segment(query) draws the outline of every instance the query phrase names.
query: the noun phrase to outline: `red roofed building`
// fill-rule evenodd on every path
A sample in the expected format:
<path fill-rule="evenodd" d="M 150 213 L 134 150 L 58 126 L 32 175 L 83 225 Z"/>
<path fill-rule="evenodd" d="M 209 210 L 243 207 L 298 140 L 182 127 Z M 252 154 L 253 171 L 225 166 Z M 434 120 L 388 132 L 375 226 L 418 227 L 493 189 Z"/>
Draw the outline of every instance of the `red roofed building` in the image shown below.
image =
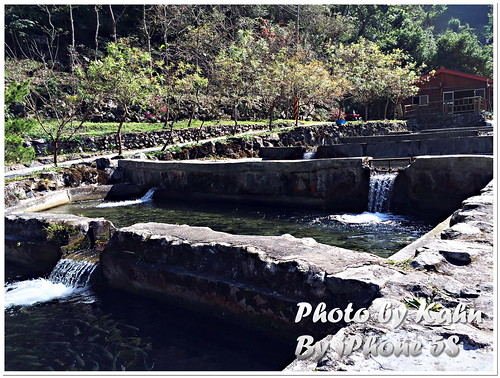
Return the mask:
<path fill-rule="evenodd" d="M 469 113 L 471 112 L 492 111 L 493 107 L 493 81 L 492 79 L 446 69 L 443 66 L 433 73 L 423 76 L 417 85 L 420 89 L 417 95 L 411 98 L 407 99 L 403 102 L 404 107 L 405 117 L 409 117 L 420 114 L 431 114 L 435 113 L 444 114 Z"/>

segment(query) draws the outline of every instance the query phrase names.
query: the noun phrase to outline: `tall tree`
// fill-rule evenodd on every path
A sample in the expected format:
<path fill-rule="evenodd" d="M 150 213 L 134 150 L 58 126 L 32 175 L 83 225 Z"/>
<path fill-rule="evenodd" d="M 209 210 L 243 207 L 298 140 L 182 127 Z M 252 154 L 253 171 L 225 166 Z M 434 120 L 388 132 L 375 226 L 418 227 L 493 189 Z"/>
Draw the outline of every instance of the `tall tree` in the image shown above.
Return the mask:
<path fill-rule="evenodd" d="M 324 64 L 318 61 L 311 60 L 299 53 L 287 59 L 287 80 L 289 88 L 289 97 L 296 97 L 299 101 L 299 109 L 308 109 L 308 114 L 303 115 L 306 117 L 318 106 L 328 109 L 334 107 L 344 94 L 344 88 L 346 84 L 346 80 L 341 77 L 333 77 L 328 71 Z"/>
<path fill-rule="evenodd" d="M 432 68 L 437 68 L 444 65 L 448 69 L 475 74 L 480 76 L 493 77 L 493 59 L 492 48 L 481 45 L 477 37 L 467 25 L 463 26 L 455 20 L 451 20 L 450 28 L 437 40 L 437 51 L 432 62 Z"/>
<path fill-rule="evenodd" d="M 236 129 L 238 122 L 238 107 L 245 102 L 250 107 L 256 100 L 256 95 L 255 86 L 259 76 L 263 74 L 260 70 L 263 64 L 262 60 L 268 49 L 266 42 L 255 38 L 251 31 L 245 30 L 241 30 L 238 34 L 238 39 L 228 48 L 224 50 L 217 56 L 214 67 L 215 69 L 214 76 L 215 86 L 225 101 L 225 105 L 230 108 Z"/>
<path fill-rule="evenodd" d="M 341 44 L 332 48 L 330 65 L 332 72 L 347 79 L 347 92 L 357 101 L 365 105 L 365 119 L 369 120 L 369 105 L 379 99 L 388 99 L 396 103 L 403 97 L 407 97 L 406 94 L 411 95 L 413 86 L 413 80 L 417 77 L 414 64 L 407 64 L 402 61 L 406 58 L 399 49 L 389 53 L 383 53 L 376 43 L 361 39 L 359 43 L 348 45 Z"/>
<path fill-rule="evenodd" d="M 112 100 L 121 107 L 122 112 L 117 129 L 117 136 L 118 154 L 122 155 L 123 150 L 122 143 L 122 131 L 123 125 L 126 119 L 130 114 L 131 107 L 135 105 L 143 105 L 147 100 L 151 98 L 151 93 L 153 89 L 150 67 L 151 56 L 148 54 L 136 48 L 131 47 L 123 43 L 109 43 L 107 47 L 106 55 L 102 60 L 98 60 L 90 64 L 88 68 L 88 74 L 92 84 L 91 89 L 103 93 L 106 98 Z"/>
<path fill-rule="evenodd" d="M 38 70 L 30 83 L 30 91 L 27 97 L 27 106 L 31 114 L 45 135 L 52 143 L 53 164 L 57 167 L 60 143 L 70 139 L 84 130 L 84 124 L 88 119 L 94 106 L 97 92 L 89 97 L 83 89 L 86 85 L 85 78 L 79 75 L 78 69 L 69 74 L 54 71 L 50 65 L 46 64 Z"/>

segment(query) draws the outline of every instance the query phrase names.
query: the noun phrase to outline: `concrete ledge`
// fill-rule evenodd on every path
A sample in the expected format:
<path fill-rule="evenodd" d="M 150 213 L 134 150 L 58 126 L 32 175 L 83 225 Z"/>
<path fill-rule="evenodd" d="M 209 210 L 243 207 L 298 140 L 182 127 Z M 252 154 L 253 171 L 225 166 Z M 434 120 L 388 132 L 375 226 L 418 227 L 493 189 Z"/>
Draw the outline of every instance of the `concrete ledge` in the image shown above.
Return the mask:
<path fill-rule="evenodd" d="M 426 130 L 421 133 L 394 134 L 374 136 L 350 137 L 342 138 L 342 143 L 368 143 L 391 142 L 396 142 L 416 140 L 443 139 L 441 138 L 471 137 L 478 136 L 479 131 L 484 128 L 465 129 L 444 129 Z M 492 127 L 483 129 L 485 130 L 492 131 Z"/>
<path fill-rule="evenodd" d="M 142 223 L 117 230 L 101 255 L 101 265 L 104 276 L 110 285 L 131 292 L 179 304 L 206 312 L 271 333 L 280 331 L 324 333 L 333 325 L 309 322 L 294 323 L 298 303 L 306 301 L 315 304 L 323 301 L 333 308 L 343 308 L 350 302 L 357 308 L 367 306 L 377 295 L 384 283 L 384 279 L 374 280 L 372 276 L 354 274 L 357 268 L 385 260 L 376 256 L 320 244 L 311 239 L 298 239 L 288 235 L 278 237 L 233 235 L 214 231 L 205 227 L 194 227 L 152 223 Z M 388 277 L 392 273 L 388 269 L 381 277 Z"/>
<path fill-rule="evenodd" d="M 363 143 L 352 143 L 324 146 L 319 146 L 317 152 L 317 158 L 324 158 L 348 157 L 363 156 L 370 156 L 374 158 L 392 158 L 428 155 L 481 154 L 479 155 L 493 154 L 493 136 L 482 136 L 435 138 L 436 133 L 429 133 L 430 139 L 427 135 L 415 140 L 406 140 L 403 136 L 403 140 L 389 141 L 380 140 L 376 136 L 374 141 L 369 141 L 365 138 Z"/>
<path fill-rule="evenodd" d="M 159 162 L 128 160 L 122 160 L 118 163 L 124 170 L 124 182 L 143 187 L 158 187 L 155 198 L 178 198 L 217 201 L 224 200 L 248 203 L 277 204 L 296 207 L 307 206 L 329 209 L 333 211 L 365 211 L 368 202 L 369 170 L 364 165 L 366 158 L 349 158 L 347 159 L 324 159 L 271 161 L 251 160 L 237 161 L 233 160 L 215 161 L 203 161 Z"/>
<path fill-rule="evenodd" d="M 303 159 L 304 152 L 306 151 L 305 147 L 264 147 L 259 149 L 259 156 L 264 159 L 271 160 L 292 160 Z"/>
<path fill-rule="evenodd" d="M 5 209 L 5 214 L 23 212 L 37 212 L 46 210 L 58 206 L 66 204 L 72 201 L 96 200 L 105 198 L 113 186 L 111 185 L 102 185 L 98 186 L 81 186 L 77 188 L 71 188 L 47 193 L 40 197 L 24 200 L 20 204 Z"/>
<path fill-rule="evenodd" d="M 80 186 L 82 187 L 68 189 L 68 193 L 70 201 L 80 201 L 97 200 L 105 198 L 113 187 L 113 185 L 101 185 L 99 186 Z"/>
<path fill-rule="evenodd" d="M 70 201 L 69 195 L 67 190 L 60 191 L 56 191 L 45 194 L 44 196 L 31 199 L 24 200 L 19 204 L 15 206 L 4 209 L 6 214 L 18 212 L 29 211 L 33 211 L 33 212 L 46 210 L 46 209 L 69 203 Z"/>
<path fill-rule="evenodd" d="M 102 218 L 89 218 L 63 214 L 37 213 L 10 213 L 5 216 L 5 261 L 17 264 L 25 268 L 31 273 L 44 274 L 50 273 L 57 262 L 64 254 L 82 248 L 91 248 L 98 242 L 108 241 L 114 229 L 112 223 Z"/>

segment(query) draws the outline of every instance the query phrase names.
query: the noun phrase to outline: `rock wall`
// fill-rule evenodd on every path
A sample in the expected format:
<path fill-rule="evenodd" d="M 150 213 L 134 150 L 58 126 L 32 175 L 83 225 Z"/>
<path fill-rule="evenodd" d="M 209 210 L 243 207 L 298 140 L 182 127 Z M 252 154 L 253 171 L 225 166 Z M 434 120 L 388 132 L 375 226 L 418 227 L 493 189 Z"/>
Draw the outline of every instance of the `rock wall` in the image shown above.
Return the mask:
<path fill-rule="evenodd" d="M 109 240 L 114 229 L 111 223 L 102 218 L 94 219 L 69 215 L 41 213 L 11 213 L 5 215 L 5 261 L 16 264 L 35 274 L 49 274 L 59 259 L 67 253 L 83 249 L 92 249 Z"/>
<path fill-rule="evenodd" d="M 289 235 L 278 237 L 232 235 L 205 228 L 153 223 L 143 223 L 117 230 L 101 255 L 102 274 L 110 285 L 127 291 L 179 304 L 218 316 L 230 321 L 262 330 L 268 335 L 285 337 L 294 342 L 297 334 L 305 331 L 323 335 L 341 325 L 314 323 L 310 321 L 294 322 L 298 302 L 308 301 L 314 304 L 325 302 L 330 308 L 343 307 L 352 302 L 355 309 L 366 306 L 378 295 L 379 287 L 377 283 L 366 278 L 346 275 L 344 270 L 383 260 L 375 256 L 320 244 L 311 239 L 297 239 Z"/>
<path fill-rule="evenodd" d="M 202 128 L 192 128 L 158 131 L 139 133 L 123 133 L 122 139 L 123 149 L 138 149 L 162 146 L 169 140 L 171 144 L 180 143 L 195 142 L 199 140 L 228 136 L 238 133 L 261 130 L 264 134 L 261 141 L 268 147 L 303 145 L 314 145 L 331 144 L 339 141 L 341 137 L 371 135 L 383 135 L 393 131 L 407 130 L 404 122 L 384 122 L 380 121 L 361 124 L 349 124 L 338 126 L 334 124 L 327 124 L 316 126 L 301 126 L 294 129 L 273 134 L 265 134 L 269 126 L 264 124 L 246 125 L 238 125 L 237 128 L 231 125 L 206 126 Z M 116 134 L 110 134 L 102 137 L 80 137 L 79 139 L 61 143 L 61 150 L 65 153 L 71 152 L 96 151 L 107 151 L 116 149 Z M 33 146 L 38 156 L 45 156 L 51 153 L 52 145 L 44 139 L 27 140 L 27 145 Z M 280 123 L 273 126 L 282 128 L 288 126 L 286 123 Z"/>
<path fill-rule="evenodd" d="M 406 122 L 409 130 L 414 131 L 418 131 L 426 129 L 432 129 L 451 128 L 475 126 L 481 126 L 485 125 L 485 114 L 481 113 L 462 113 L 460 114 L 424 114 L 407 119 Z"/>
<path fill-rule="evenodd" d="M 323 208 L 335 211 L 347 211 L 360 212 L 365 211 L 368 203 L 369 171 L 363 158 L 352 158 L 354 159 L 283 161 L 268 161 L 248 160 L 160 162 L 129 160 L 119 160 L 119 167 L 123 168 L 124 182 L 145 187 L 157 187 L 155 198 L 171 198 L 219 201 L 233 201 L 281 206 Z"/>
<path fill-rule="evenodd" d="M 441 220 L 447 217 L 460 206 L 462 201 L 470 196 L 478 194 L 483 187 L 493 178 L 493 156 L 456 155 L 443 157 L 433 156 L 420 156 L 406 169 L 400 172 L 395 180 L 391 204 L 391 212 L 429 217 Z"/>
<path fill-rule="evenodd" d="M 202 128 L 192 128 L 168 130 L 139 133 L 124 133 L 122 136 L 122 144 L 124 149 L 138 149 L 154 147 L 163 145 L 169 140 L 171 144 L 178 143 L 192 142 L 199 140 L 214 138 L 224 136 L 229 136 L 235 133 L 239 133 L 257 130 L 268 130 L 268 125 L 260 124 L 254 125 L 238 125 L 236 129 L 231 125 L 206 126 Z M 71 152 L 94 151 L 107 151 L 116 149 L 117 144 L 116 133 L 103 136 L 95 137 L 81 137 L 77 139 L 61 143 L 60 149 L 66 153 Z M 52 150 L 52 144 L 44 139 L 32 139 L 27 143 L 34 147 L 35 151 L 38 156 L 44 156 L 50 154 Z M 287 125 L 279 124 L 280 128 Z"/>
<path fill-rule="evenodd" d="M 459 209 L 455 211 L 447 228 L 428 240 L 410 256 L 404 256 L 404 260 L 389 261 L 394 273 L 381 284 L 380 297 L 374 300 L 368 310 L 374 316 L 364 324 L 351 324 L 337 332 L 319 341 L 327 351 L 324 355 L 317 354 L 302 360 L 297 359 L 284 370 L 288 373 L 322 371 L 348 373 L 377 373 L 384 374 L 388 371 L 413 374 L 427 372 L 427 374 L 466 372 L 473 374 L 494 374 L 496 350 L 494 332 L 496 322 L 494 315 L 495 290 L 494 283 L 494 193 L 493 184 L 491 181 L 478 195 L 468 198 Z M 447 312 L 451 314 L 464 314 L 468 317 L 472 310 L 480 312 L 474 321 L 454 320 L 432 321 L 433 317 Z M 420 353 L 413 355 L 396 355 L 395 349 L 398 343 L 407 344 L 421 342 Z M 380 321 L 377 315 L 385 308 L 391 308 L 393 312 L 399 311 L 407 313 L 399 326 L 394 315 L 390 321 Z M 437 347 L 436 340 L 447 340 L 451 337 L 456 337 L 456 350 L 452 352 L 448 347 L 437 355 L 431 353 L 432 346 Z M 350 354 L 341 349 L 350 339 L 357 338 L 361 344 Z M 434 303 L 438 309 L 431 311 L 419 311 L 419 303 Z M 456 311 L 459 305 L 468 311 Z M 427 316 L 418 318 L 423 313 Z"/>

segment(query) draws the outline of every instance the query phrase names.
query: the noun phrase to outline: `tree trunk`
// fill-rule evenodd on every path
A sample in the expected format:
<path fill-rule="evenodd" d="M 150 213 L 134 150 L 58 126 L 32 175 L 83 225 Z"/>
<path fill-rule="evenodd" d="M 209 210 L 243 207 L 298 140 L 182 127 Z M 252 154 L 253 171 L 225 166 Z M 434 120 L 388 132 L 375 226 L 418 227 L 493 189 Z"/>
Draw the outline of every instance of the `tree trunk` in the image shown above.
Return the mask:
<path fill-rule="evenodd" d="M 369 118 L 368 113 L 368 107 L 369 107 L 368 103 L 366 103 L 364 104 L 365 108 L 365 121 L 368 121 Z"/>
<path fill-rule="evenodd" d="M 58 147 L 59 149 L 58 141 L 59 140 L 55 139 L 52 144 L 53 144 L 53 162 L 55 167 L 59 166 L 58 165 Z"/>
<path fill-rule="evenodd" d="M 402 117 L 403 115 L 403 113 L 401 105 L 401 101 L 398 99 L 395 105 L 394 110 L 394 119 L 397 119 Z"/>
<path fill-rule="evenodd" d="M 169 136 L 161 150 L 161 151 L 165 151 L 165 150 L 170 143 L 172 143 L 173 139 L 173 133 L 174 123 L 176 122 L 177 118 L 178 117 L 174 117 L 174 118 L 170 126 L 170 131 Z"/>
<path fill-rule="evenodd" d="M 151 39 L 149 31 L 146 20 L 146 6 L 144 3 L 143 8 L 143 23 L 144 31 L 146 39 L 147 47 L 148 54 L 151 56 Z M 152 60 L 150 60 L 149 63 L 149 68 L 152 69 Z"/>
<path fill-rule="evenodd" d="M 123 124 L 125 120 L 127 113 L 126 111 L 122 117 L 121 117 L 117 132 L 118 151 L 118 155 L 122 156 L 122 135 L 121 133 Z"/>
<path fill-rule="evenodd" d="M 389 98 L 387 98 L 384 111 L 384 117 L 385 121 L 387 118 L 387 114 L 388 110 L 389 102 L 390 101 Z"/>
<path fill-rule="evenodd" d="M 272 130 L 273 114 L 274 114 L 275 102 L 273 101 L 270 107 L 269 112 L 269 128 L 270 132 Z"/>
<path fill-rule="evenodd" d="M 187 127 L 189 128 L 191 126 L 192 120 L 193 120 L 196 108 L 195 104 L 194 106 L 193 104 L 191 111 L 190 118 L 189 118 Z"/>
<path fill-rule="evenodd" d="M 110 3 L 109 8 L 110 14 L 112 22 L 113 36 L 113 40 L 116 44 L 117 42 L 117 32 L 116 21 L 114 15 L 113 8 L 112 10 L 112 6 Z"/>
<path fill-rule="evenodd" d="M 198 130 L 196 142 L 198 143 L 200 139 L 201 135 L 201 131 L 203 127 L 205 120 L 203 119 L 200 126 Z"/>
<path fill-rule="evenodd" d="M 71 47 L 70 58 L 71 72 L 74 72 L 75 58 L 76 45 L 75 40 L 75 31 L 74 27 L 73 10 L 71 3 L 69 6 L 70 19 L 71 29 Z"/>
<path fill-rule="evenodd" d="M 98 54 L 98 45 L 99 47 L 98 41 L 98 37 L 100 24 L 99 11 L 99 5 L 95 5 L 96 19 L 96 23 L 95 42 L 95 60 L 97 60 Z"/>
<path fill-rule="evenodd" d="M 170 105 L 169 101 L 167 101 L 166 108 L 165 123 L 164 121 L 163 129 L 166 129 L 168 124 L 170 112 Z"/>
<path fill-rule="evenodd" d="M 233 118 L 234 122 L 233 133 L 231 134 L 235 135 L 237 131 L 238 123 L 238 111 L 237 109 L 238 105 L 236 102 L 233 107 Z"/>

